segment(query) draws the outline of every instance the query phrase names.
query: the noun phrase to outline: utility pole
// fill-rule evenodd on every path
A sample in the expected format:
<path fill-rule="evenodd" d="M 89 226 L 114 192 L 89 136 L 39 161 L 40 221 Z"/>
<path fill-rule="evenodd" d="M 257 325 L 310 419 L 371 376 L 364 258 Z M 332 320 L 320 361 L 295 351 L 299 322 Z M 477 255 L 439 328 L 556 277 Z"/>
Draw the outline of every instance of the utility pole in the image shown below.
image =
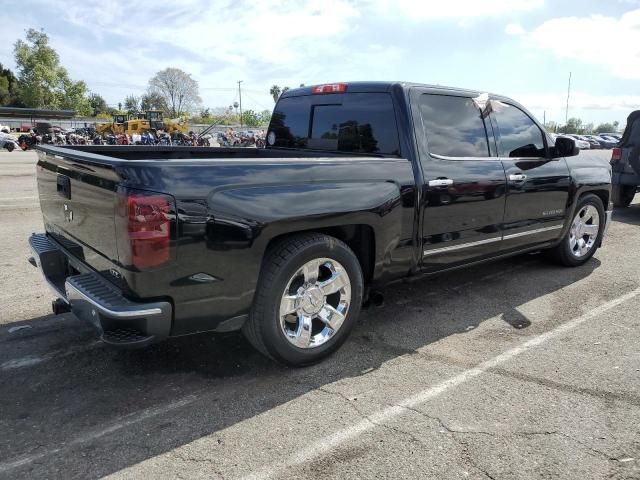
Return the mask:
<path fill-rule="evenodd" d="M 568 86 L 567 95 L 566 105 L 565 116 L 565 126 L 567 125 L 568 119 L 568 110 L 570 93 L 571 81 L 571 72 L 569 72 Z"/>
<path fill-rule="evenodd" d="M 240 128 L 244 127 L 243 126 L 242 119 L 242 106 L 241 87 L 241 83 L 243 82 L 241 79 L 239 82 L 238 80 L 239 99 L 240 119 Z"/>
<path fill-rule="evenodd" d="M 544 110 L 543 113 L 543 127 L 544 125 L 546 129 L 546 110 Z"/>

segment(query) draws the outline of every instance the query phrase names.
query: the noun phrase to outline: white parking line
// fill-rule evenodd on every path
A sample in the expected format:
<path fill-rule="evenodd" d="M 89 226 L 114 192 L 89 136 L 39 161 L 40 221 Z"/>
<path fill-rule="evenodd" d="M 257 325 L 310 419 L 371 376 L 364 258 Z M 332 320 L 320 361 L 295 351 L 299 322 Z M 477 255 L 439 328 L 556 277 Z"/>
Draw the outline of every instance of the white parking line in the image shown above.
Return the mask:
<path fill-rule="evenodd" d="M 72 450 L 80 445 L 93 441 L 99 438 L 140 422 L 149 418 L 164 414 L 192 403 L 199 398 L 198 395 L 189 395 L 182 399 L 163 406 L 149 408 L 126 416 L 118 422 L 112 425 L 102 429 L 94 431 L 76 438 L 66 443 L 61 447 L 48 450 L 35 454 L 22 457 L 8 462 L 0 463 L 0 474 L 34 462 L 51 455 L 62 453 L 66 451 Z"/>
<path fill-rule="evenodd" d="M 97 340 L 88 344 L 75 346 L 62 350 L 57 350 L 38 356 L 33 355 L 6 361 L 0 364 L 0 371 L 11 370 L 35 365 L 43 362 L 68 356 L 77 353 L 83 352 L 95 348 L 103 342 Z"/>
<path fill-rule="evenodd" d="M 531 339 L 501 354 L 436 385 L 403 400 L 399 404 L 388 407 L 369 415 L 361 421 L 331 434 L 296 452 L 285 461 L 276 463 L 256 471 L 244 478 L 247 480 L 266 479 L 271 478 L 292 468 L 309 462 L 326 454 L 381 424 L 395 419 L 445 392 L 470 380 L 505 362 L 579 326 L 585 322 L 614 308 L 627 301 L 640 295 L 640 288 L 637 289 L 599 306 L 592 310 L 549 331 Z"/>

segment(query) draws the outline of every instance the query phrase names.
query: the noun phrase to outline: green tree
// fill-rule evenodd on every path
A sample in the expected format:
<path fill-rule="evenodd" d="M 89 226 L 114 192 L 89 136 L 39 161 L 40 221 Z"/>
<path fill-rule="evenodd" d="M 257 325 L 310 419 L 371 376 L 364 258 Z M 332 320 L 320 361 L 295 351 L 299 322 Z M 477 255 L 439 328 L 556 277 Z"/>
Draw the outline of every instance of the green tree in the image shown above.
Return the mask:
<path fill-rule="evenodd" d="M 49 44 L 49 38 L 43 30 L 28 29 L 24 40 L 20 39 L 14 44 L 14 52 L 18 73 L 18 93 L 21 100 L 27 107 L 56 109 L 63 108 L 76 110 L 79 115 L 86 115 L 90 113 L 90 104 L 86 97 L 87 89 L 85 82 L 75 82 L 71 80 L 66 69 L 61 65 L 58 54 Z"/>
<path fill-rule="evenodd" d="M 67 77 L 66 77 L 61 80 L 61 88 L 56 92 L 59 108 L 69 110 L 75 110 L 77 116 L 91 116 L 93 111 L 89 99 L 86 97 L 87 89 L 86 83 L 82 81 L 74 82 Z"/>
<path fill-rule="evenodd" d="M 597 133 L 613 133 L 618 131 L 619 123 L 620 122 L 616 121 L 612 123 L 602 123 L 598 125 L 595 129 L 596 134 Z"/>
<path fill-rule="evenodd" d="M 146 93 L 140 97 L 140 108 L 142 111 L 153 110 L 159 110 L 165 113 L 168 113 L 168 109 L 165 101 L 163 97 L 156 93 Z"/>
<path fill-rule="evenodd" d="M 136 95 L 130 94 L 132 95 L 127 95 L 124 100 L 124 108 L 128 113 L 132 113 L 137 112 L 140 110 L 139 106 L 140 102 L 140 98 L 135 96 Z"/>
<path fill-rule="evenodd" d="M 561 133 L 569 133 L 576 134 L 580 131 L 582 127 L 582 120 L 577 118 L 573 117 L 568 119 L 566 125 L 560 128 Z"/>
<path fill-rule="evenodd" d="M 260 113 L 259 117 L 260 121 L 260 125 L 268 125 L 271 119 L 272 113 L 272 112 L 268 110 L 264 110 Z"/>
<path fill-rule="evenodd" d="M 0 105 L 5 106 L 19 106 L 18 93 L 18 80 L 10 69 L 6 68 L 0 63 Z"/>
<path fill-rule="evenodd" d="M 199 93 L 199 86 L 197 81 L 191 77 L 191 75 L 178 68 L 167 68 L 155 74 L 149 81 L 148 93 L 157 95 L 163 99 L 166 105 L 168 114 L 175 118 L 183 114 L 195 111 L 202 103 Z"/>
<path fill-rule="evenodd" d="M 87 97 L 92 111 L 92 116 L 96 116 L 101 113 L 106 113 L 109 108 L 104 98 L 98 94 L 92 93 Z"/>
<path fill-rule="evenodd" d="M 277 102 L 277 101 L 281 94 L 281 89 L 278 85 L 274 85 L 270 88 L 269 92 L 275 102 Z"/>
<path fill-rule="evenodd" d="M 243 124 L 249 127 L 256 127 L 260 125 L 260 118 L 259 114 L 254 111 L 249 109 L 250 110 L 243 111 L 242 118 L 243 116 Z"/>

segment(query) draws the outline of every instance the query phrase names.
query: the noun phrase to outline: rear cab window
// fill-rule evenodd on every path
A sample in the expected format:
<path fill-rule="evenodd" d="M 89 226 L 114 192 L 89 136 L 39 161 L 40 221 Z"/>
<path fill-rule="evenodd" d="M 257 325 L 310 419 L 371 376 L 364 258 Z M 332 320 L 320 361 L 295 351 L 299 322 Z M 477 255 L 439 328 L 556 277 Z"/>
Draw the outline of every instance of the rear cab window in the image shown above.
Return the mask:
<path fill-rule="evenodd" d="M 400 154 L 398 134 L 392 98 L 388 93 L 347 93 L 342 94 L 312 95 L 285 97 L 279 100 L 274 111 L 267 138 L 269 147 L 303 149 L 347 153 L 396 156 Z"/>

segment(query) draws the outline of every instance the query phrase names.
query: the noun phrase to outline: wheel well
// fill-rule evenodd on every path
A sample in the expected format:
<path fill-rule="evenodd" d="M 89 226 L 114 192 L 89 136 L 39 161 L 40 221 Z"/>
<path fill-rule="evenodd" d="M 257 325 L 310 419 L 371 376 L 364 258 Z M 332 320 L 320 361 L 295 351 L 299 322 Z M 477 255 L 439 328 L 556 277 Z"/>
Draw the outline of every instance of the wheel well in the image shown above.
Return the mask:
<path fill-rule="evenodd" d="M 359 262 L 362 269 L 365 284 L 369 283 L 373 276 L 375 257 L 375 236 L 373 228 L 368 225 L 358 224 L 353 225 L 343 225 L 331 227 L 320 228 L 309 230 L 291 232 L 272 238 L 267 246 L 267 252 L 273 244 L 285 238 L 297 235 L 303 233 L 308 233 L 312 232 L 325 234 L 337 238 L 347 244 L 355 254 Z"/>
<path fill-rule="evenodd" d="M 604 190 L 595 190 L 593 191 L 589 191 L 585 192 L 580 195 L 580 198 L 588 194 L 593 194 L 599 197 L 601 200 L 603 204 L 604 210 L 606 211 L 608 207 L 609 197 L 609 192 L 608 192 Z"/>

